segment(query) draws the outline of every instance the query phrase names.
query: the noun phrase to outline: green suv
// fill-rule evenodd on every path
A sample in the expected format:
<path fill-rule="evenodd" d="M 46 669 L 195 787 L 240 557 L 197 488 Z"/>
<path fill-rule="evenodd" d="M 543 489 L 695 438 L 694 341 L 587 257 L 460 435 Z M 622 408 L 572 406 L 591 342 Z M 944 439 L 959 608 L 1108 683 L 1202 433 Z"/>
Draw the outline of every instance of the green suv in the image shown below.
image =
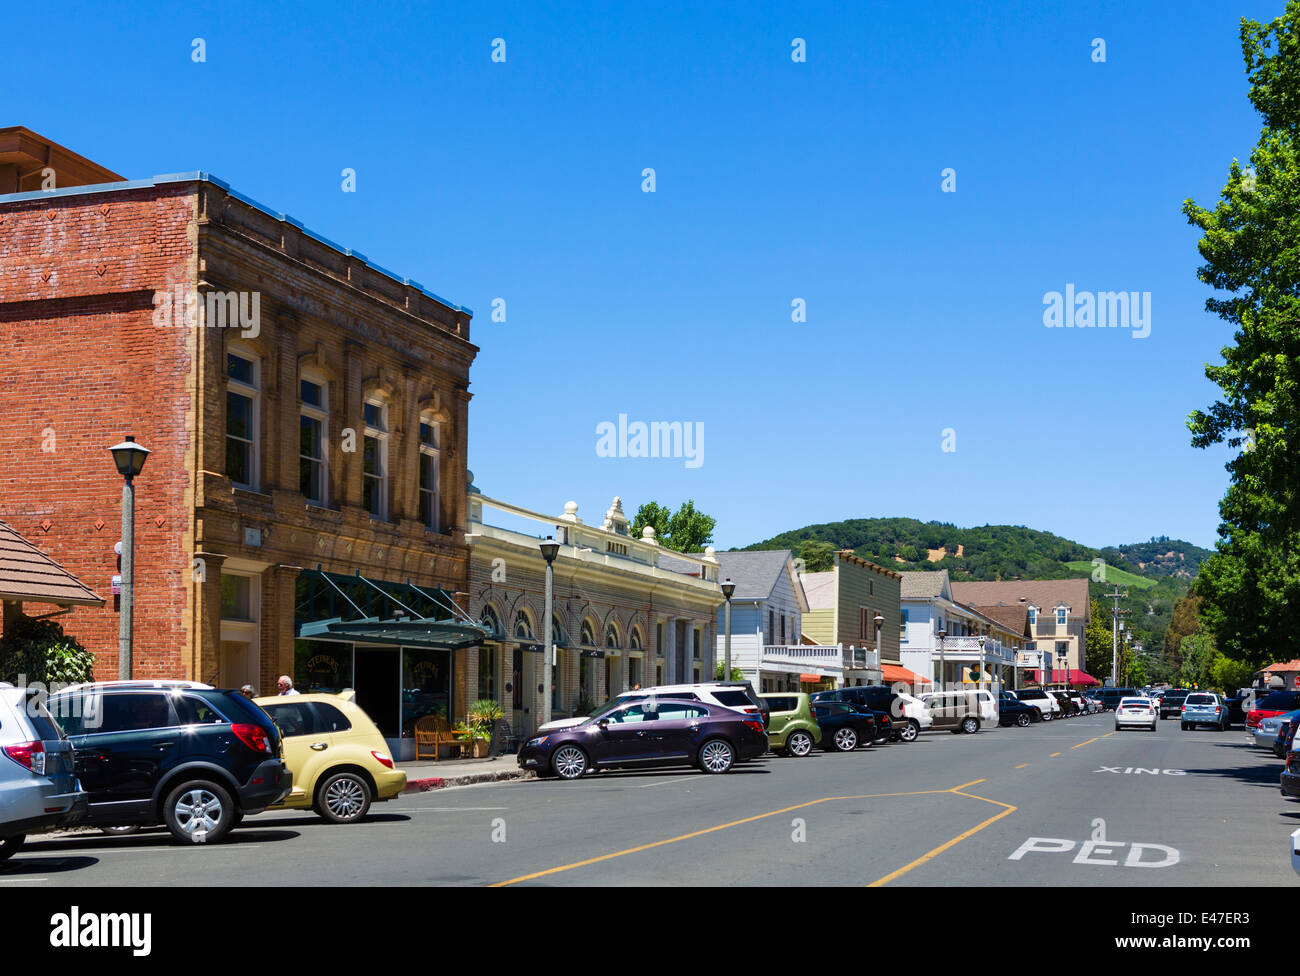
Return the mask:
<path fill-rule="evenodd" d="M 811 709 L 810 696 L 805 693 L 766 693 L 759 696 L 770 706 L 770 719 L 767 732 L 771 749 L 778 755 L 807 756 L 822 737 L 821 730 Z"/>

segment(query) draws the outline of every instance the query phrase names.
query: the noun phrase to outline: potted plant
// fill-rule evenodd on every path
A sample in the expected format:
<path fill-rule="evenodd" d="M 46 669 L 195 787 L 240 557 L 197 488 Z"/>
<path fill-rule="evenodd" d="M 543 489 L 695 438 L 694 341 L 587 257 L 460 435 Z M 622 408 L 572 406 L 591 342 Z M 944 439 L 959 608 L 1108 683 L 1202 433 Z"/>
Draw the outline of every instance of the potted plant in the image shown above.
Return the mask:
<path fill-rule="evenodd" d="M 492 699 L 481 699 L 471 705 L 468 712 L 467 728 L 473 738 L 473 754 L 475 758 L 485 758 L 490 748 L 492 734 L 497 722 L 504 717 L 504 712 L 500 704 Z"/>

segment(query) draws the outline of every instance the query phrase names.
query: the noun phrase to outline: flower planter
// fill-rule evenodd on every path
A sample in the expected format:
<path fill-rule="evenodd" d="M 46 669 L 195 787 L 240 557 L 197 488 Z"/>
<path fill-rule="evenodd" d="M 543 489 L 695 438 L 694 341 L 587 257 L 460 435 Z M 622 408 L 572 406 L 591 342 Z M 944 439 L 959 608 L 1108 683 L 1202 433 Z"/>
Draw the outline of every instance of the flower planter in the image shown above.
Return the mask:
<path fill-rule="evenodd" d="M 473 743 L 473 758 L 487 758 L 489 754 L 490 740 L 484 740 L 476 739 Z"/>

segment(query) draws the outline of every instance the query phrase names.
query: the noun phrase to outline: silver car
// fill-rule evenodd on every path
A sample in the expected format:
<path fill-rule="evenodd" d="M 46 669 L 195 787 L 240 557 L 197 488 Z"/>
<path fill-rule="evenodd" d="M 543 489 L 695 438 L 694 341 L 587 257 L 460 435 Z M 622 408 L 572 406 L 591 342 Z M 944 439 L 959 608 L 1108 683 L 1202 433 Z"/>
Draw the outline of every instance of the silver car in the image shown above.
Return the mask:
<path fill-rule="evenodd" d="M 1226 731 L 1228 727 L 1228 708 L 1215 693 L 1201 692 L 1193 692 L 1187 695 L 1181 710 L 1180 718 L 1182 731 L 1193 729 L 1198 725 L 1212 725 L 1220 731 Z"/>
<path fill-rule="evenodd" d="M 87 794 L 82 790 L 75 773 L 73 748 L 60 727 L 41 702 L 37 691 L 0 682 L 0 861 L 6 860 L 20 848 L 27 834 L 74 823 L 84 817 L 87 807 Z"/>

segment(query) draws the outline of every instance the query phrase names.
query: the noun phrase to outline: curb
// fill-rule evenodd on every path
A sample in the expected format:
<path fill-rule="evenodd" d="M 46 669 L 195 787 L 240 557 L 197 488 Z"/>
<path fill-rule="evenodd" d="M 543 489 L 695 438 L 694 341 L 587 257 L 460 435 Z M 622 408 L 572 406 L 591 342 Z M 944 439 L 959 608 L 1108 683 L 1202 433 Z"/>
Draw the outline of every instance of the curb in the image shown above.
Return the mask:
<path fill-rule="evenodd" d="M 434 777 L 409 780 L 402 794 L 418 793 L 455 786 L 536 778 L 532 771 L 515 769 L 441 777 Z"/>

